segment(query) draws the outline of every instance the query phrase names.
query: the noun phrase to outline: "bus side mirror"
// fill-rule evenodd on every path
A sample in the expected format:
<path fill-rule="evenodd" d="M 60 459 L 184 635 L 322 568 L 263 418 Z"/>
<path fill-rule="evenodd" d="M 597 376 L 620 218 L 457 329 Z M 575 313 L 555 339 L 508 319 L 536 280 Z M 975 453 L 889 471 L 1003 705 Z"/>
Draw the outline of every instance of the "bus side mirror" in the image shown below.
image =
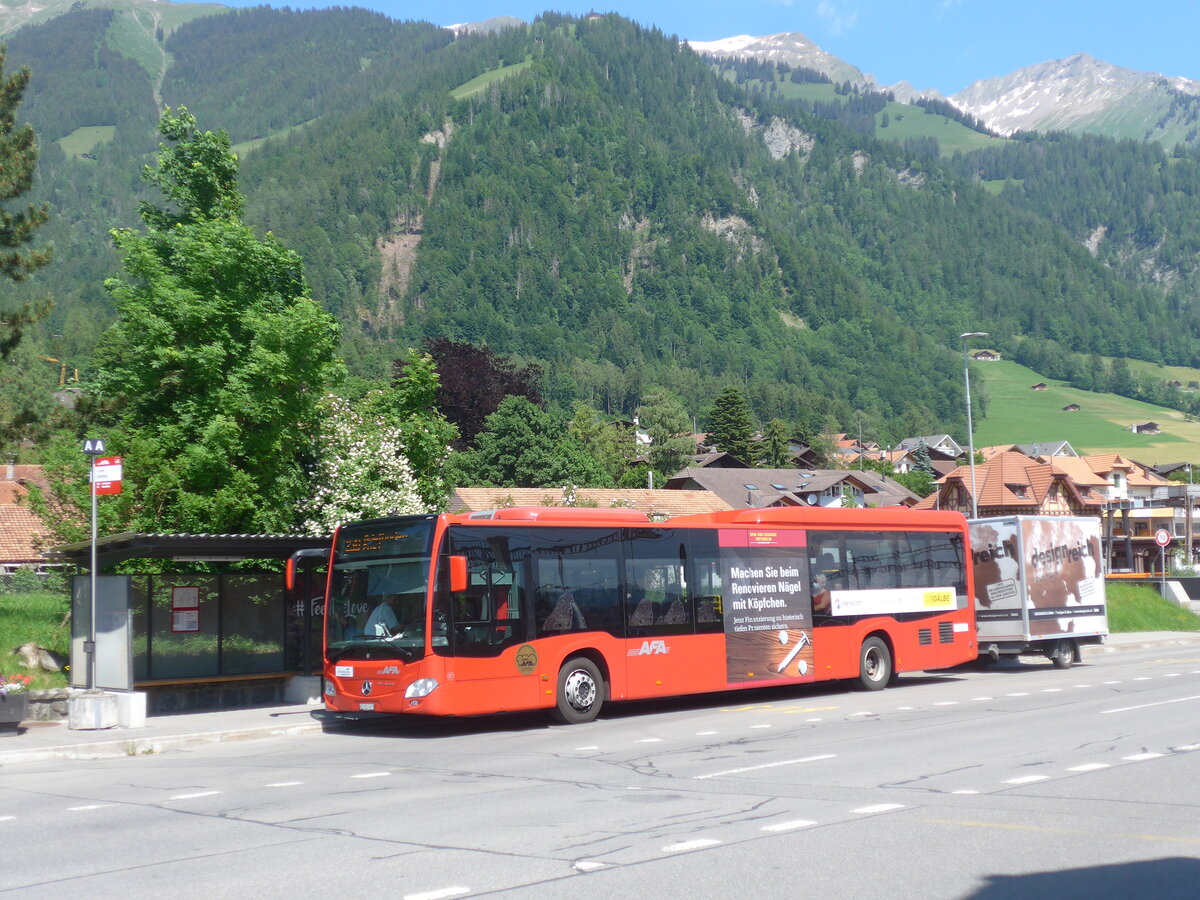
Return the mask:
<path fill-rule="evenodd" d="M 449 557 L 449 576 L 450 584 L 449 589 L 451 593 L 466 592 L 468 585 L 468 575 L 467 556 L 453 555 Z"/>
<path fill-rule="evenodd" d="M 296 557 L 292 556 L 287 559 L 285 566 L 285 588 L 288 592 L 295 590 L 296 574 Z"/>

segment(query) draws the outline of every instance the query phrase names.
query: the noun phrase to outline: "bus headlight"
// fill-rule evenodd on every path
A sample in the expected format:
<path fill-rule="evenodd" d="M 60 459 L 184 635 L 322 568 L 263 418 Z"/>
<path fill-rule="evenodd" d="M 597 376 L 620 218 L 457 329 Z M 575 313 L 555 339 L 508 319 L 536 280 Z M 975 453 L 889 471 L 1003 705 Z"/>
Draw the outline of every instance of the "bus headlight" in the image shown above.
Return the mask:
<path fill-rule="evenodd" d="M 335 696 L 336 690 L 332 681 L 328 679 L 323 679 L 323 691 L 324 695 L 331 697 Z"/>
<path fill-rule="evenodd" d="M 405 697 L 410 699 L 415 698 L 423 698 L 429 696 L 439 685 L 438 680 L 431 678 L 421 678 L 410 684 L 406 690 Z"/>

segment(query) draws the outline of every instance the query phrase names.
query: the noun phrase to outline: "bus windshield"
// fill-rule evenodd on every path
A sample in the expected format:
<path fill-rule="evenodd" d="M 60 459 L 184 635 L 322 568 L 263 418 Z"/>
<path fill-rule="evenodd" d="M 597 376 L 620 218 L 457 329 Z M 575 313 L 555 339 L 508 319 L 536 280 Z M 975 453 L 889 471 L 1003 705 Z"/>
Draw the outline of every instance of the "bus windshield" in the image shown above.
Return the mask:
<path fill-rule="evenodd" d="M 333 569 L 326 618 L 326 651 L 331 661 L 343 658 L 399 658 L 407 662 L 424 657 L 427 585 L 431 569 L 431 548 L 436 518 L 431 515 L 360 523 L 341 529 L 333 555 Z"/>

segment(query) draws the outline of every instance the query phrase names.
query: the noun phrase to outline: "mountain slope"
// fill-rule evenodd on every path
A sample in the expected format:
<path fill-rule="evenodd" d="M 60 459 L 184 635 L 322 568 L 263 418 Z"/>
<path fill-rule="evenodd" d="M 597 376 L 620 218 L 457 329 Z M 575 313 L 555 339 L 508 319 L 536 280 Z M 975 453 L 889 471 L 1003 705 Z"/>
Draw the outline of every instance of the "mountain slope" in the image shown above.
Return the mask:
<path fill-rule="evenodd" d="M 1200 138 L 1200 82 L 1179 78 L 1174 79 L 1115 66 L 1080 53 L 1067 58 L 1027 67 L 1005 76 L 976 82 L 951 98 L 954 103 L 987 123 L 990 128 L 1007 135 L 1019 130 L 1088 132 L 1110 137 L 1157 141 L 1168 147 L 1180 142 L 1195 144 Z"/>

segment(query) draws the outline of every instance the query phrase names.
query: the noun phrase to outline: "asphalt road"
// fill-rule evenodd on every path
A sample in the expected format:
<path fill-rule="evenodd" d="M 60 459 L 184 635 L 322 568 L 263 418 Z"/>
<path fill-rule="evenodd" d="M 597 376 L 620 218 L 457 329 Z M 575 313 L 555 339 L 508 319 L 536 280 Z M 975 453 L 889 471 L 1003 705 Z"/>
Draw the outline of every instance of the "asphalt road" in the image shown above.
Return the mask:
<path fill-rule="evenodd" d="M 428 900 L 457 897 L 583 898 L 630 894 L 661 897 L 840 898 L 1199 897 L 1200 873 L 1200 647 L 1096 655 L 1067 672 L 1034 663 L 902 678 L 899 686 L 875 694 L 823 686 L 611 707 L 594 724 L 550 727 L 540 716 L 366 725 L 350 731 L 197 747 L 151 756 L 6 766 L 0 773 L 0 889 L 29 897 L 280 897 L 373 896 Z"/>

